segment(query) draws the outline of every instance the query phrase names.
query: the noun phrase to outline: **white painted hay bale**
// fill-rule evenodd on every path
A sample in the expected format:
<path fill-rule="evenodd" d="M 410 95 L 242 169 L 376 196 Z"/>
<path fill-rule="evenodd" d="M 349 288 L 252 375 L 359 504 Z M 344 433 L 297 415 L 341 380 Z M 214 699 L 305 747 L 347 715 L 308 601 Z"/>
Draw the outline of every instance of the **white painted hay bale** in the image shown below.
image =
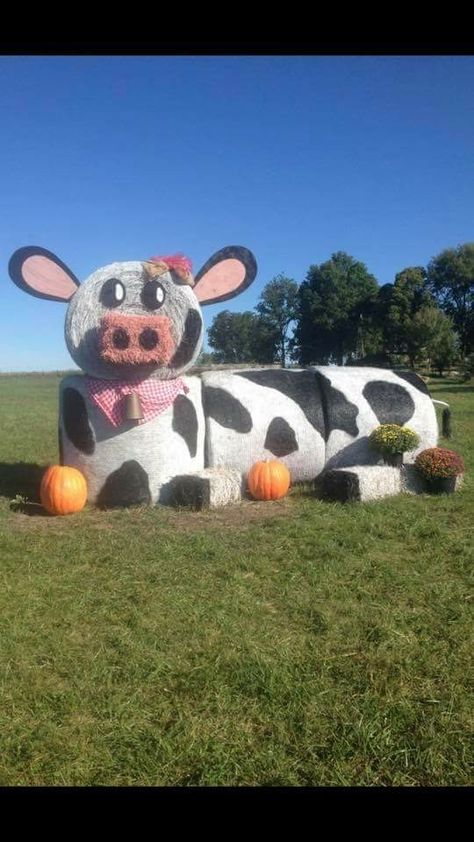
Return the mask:
<path fill-rule="evenodd" d="M 412 494 L 418 494 L 429 493 L 428 487 L 423 477 L 418 471 L 414 465 L 403 465 L 401 471 L 402 490 L 407 493 Z M 456 477 L 455 490 L 458 491 L 461 487 L 465 476 L 462 474 Z"/>
<path fill-rule="evenodd" d="M 244 488 L 244 479 L 241 473 L 233 469 L 221 468 L 208 468 L 200 471 L 175 477 L 169 484 L 169 502 L 175 506 L 188 506 L 196 509 L 221 507 L 241 500 Z"/>
<path fill-rule="evenodd" d="M 365 465 L 329 470 L 322 475 L 319 487 L 324 497 L 329 499 L 343 502 L 354 501 L 369 501 L 399 494 L 402 489 L 400 468 L 388 466 L 369 466 Z"/>

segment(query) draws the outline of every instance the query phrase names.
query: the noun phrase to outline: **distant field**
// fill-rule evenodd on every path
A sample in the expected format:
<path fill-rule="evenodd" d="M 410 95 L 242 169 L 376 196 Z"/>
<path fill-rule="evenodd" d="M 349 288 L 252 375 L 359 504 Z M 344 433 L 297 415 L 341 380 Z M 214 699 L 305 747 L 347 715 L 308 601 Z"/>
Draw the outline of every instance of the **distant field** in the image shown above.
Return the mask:
<path fill-rule="evenodd" d="M 32 506 L 17 511 L 9 502 L 19 495 L 33 499 L 43 466 L 58 459 L 56 442 L 58 375 L 0 376 L 0 785 L 470 785 L 472 702 L 468 677 L 472 669 L 472 588 L 474 500 L 474 386 L 436 379 L 430 386 L 434 397 L 451 402 L 455 437 L 446 445 L 461 451 L 470 472 L 460 493 L 450 496 L 401 497 L 368 504 L 328 504 L 296 489 L 281 503 L 244 503 L 218 512 L 187 512 L 161 508 L 100 512 L 90 508 L 67 518 L 44 517 Z"/>

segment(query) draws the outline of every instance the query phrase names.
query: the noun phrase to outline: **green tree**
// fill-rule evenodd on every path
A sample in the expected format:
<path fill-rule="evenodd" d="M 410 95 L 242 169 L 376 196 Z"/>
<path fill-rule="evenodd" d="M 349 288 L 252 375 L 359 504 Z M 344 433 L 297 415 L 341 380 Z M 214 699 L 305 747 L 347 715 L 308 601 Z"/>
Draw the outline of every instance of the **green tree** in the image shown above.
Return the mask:
<path fill-rule="evenodd" d="M 463 357 L 474 349 L 474 243 L 470 242 L 454 248 L 448 248 L 432 259 L 428 266 L 428 280 L 429 286 L 443 310 L 452 317 L 455 328 L 459 335 L 460 351 Z"/>
<path fill-rule="evenodd" d="M 441 377 L 445 369 L 451 367 L 458 357 L 459 353 L 457 336 L 453 329 L 453 324 L 450 317 L 444 317 L 449 320 L 448 324 L 442 327 L 437 335 L 432 341 L 430 350 L 431 362 L 432 366 L 437 370 Z"/>
<path fill-rule="evenodd" d="M 357 261 L 345 252 L 340 251 L 332 255 L 331 259 L 319 265 L 311 265 L 299 291 L 299 313 L 294 341 L 300 364 L 336 362 L 340 365 L 354 357 L 364 355 L 364 339 L 372 323 L 373 307 L 377 296 L 378 286 L 375 277 L 369 273 L 364 263 Z"/>
<path fill-rule="evenodd" d="M 209 344 L 213 349 L 213 355 L 215 363 L 272 363 L 275 356 L 276 337 L 257 314 L 249 311 L 237 313 L 226 310 L 218 314 L 214 319 L 208 331 L 208 338 Z"/>
<path fill-rule="evenodd" d="M 407 267 L 396 275 L 394 284 L 386 284 L 380 288 L 378 295 L 377 310 L 377 321 L 382 330 L 384 351 L 392 355 L 407 355 L 413 368 L 419 349 L 420 343 L 414 324 L 415 317 L 421 310 L 434 304 L 434 300 L 427 287 L 426 270 L 422 267 Z"/>
<path fill-rule="evenodd" d="M 410 329 L 412 333 L 411 344 L 414 356 L 414 361 L 419 363 L 423 361 L 427 362 L 429 366 L 434 365 L 441 376 L 444 369 L 450 365 L 455 359 L 457 350 L 456 345 L 456 338 L 453 328 L 452 320 L 435 305 L 422 307 L 415 315 Z"/>
<path fill-rule="evenodd" d="M 215 356 L 213 353 L 205 351 L 201 351 L 195 363 L 196 366 L 202 366 L 211 365 L 216 362 Z"/>
<path fill-rule="evenodd" d="M 260 315 L 256 315 L 252 337 L 251 345 L 253 353 L 253 358 L 255 362 L 263 364 L 269 364 L 273 363 L 279 359 L 279 355 L 280 341 L 279 336 L 269 321 Z"/>
<path fill-rule="evenodd" d="M 208 331 L 208 341 L 213 350 L 213 354 L 217 363 L 237 363 L 253 361 L 252 344 L 251 339 L 256 316 L 251 312 L 234 313 L 225 309 L 215 317 Z"/>
<path fill-rule="evenodd" d="M 281 363 L 282 367 L 286 366 L 290 328 L 297 316 L 298 296 L 298 286 L 296 282 L 282 274 L 279 274 L 266 284 L 261 294 L 259 302 L 255 308 L 260 317 L 262 330 L 266 329 L 268 335 L 276 337 L 277 347 L 277 357 Z"/>

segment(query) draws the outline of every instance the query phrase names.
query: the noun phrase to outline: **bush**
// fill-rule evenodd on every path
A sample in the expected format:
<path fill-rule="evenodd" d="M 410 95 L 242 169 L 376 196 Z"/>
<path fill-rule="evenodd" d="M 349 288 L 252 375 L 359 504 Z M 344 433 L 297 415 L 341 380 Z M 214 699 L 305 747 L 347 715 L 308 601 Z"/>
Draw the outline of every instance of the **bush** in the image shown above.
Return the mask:
<path fill-rule="evenodd" d="M 460 455 L 452 451 L 437 447 L 423 450 L 415 459 L 415 465 L 419 472 L 427 479 L 454 477 L 464 472 L 465 469 L 463 460 Z"/>
<path fill-rule="evenodd" d="M 415 449 L 419 443 L 419 436 L 409 428 L 394 424 L 385 424 L 379 426 L 373 430 L 369 437 L 369 442 L 372 447 L 385 455 L 401 453 Z"/>

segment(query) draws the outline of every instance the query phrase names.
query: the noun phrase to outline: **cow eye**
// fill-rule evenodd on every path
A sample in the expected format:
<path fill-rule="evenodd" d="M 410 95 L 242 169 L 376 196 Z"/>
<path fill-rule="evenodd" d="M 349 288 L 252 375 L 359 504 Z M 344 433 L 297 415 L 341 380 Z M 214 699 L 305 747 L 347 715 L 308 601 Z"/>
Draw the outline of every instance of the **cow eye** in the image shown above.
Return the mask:
<path fill-rule="evenodd" d="M 142 292 L 142 302 L 147 309 L 155 310 L 159 308 L 163 305 L 165 298 L 165 291 L 162 285 L 157 280 L 150 280 L 145 283 Z"/>
<path fill-rule="evenodd" d="M 125 300 L 125 288 L 119 280 L 115 278 L 110 278 L 103 284 L 100 295 L 100 300 L 103 305 L 109 308 L 117 307 Z"/>

